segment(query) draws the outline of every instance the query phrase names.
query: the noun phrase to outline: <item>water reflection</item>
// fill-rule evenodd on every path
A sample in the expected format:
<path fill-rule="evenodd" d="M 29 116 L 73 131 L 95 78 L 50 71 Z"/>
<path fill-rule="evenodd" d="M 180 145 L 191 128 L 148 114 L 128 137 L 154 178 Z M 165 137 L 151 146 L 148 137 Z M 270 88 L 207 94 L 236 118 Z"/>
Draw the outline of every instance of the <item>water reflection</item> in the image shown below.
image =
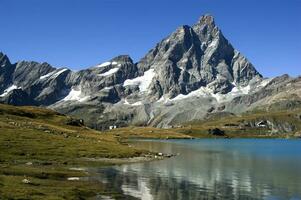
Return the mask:
<path fill-rule="evenodd" d="M 186 141 L 182 140 L 180 141 L 159 142 L 149 141 L 142 141 L 135 143 L 136 146 L 145 148 L 154 151 L 168 153 L 180 153 L 179 156 L 161 161 L 123 165 L 101 169 L 98 170 L 99 179 L 108 183 L 108 187 L 114 188 L 115 190 L 124 195 L 123 199 L 143 199 L 147 200 L 154 199 L 237 199 L 301 199 L 301 158 L 299 155 L 301 148 L 301 143 L 297 141 L 267 140 L 200 140 Z"/>

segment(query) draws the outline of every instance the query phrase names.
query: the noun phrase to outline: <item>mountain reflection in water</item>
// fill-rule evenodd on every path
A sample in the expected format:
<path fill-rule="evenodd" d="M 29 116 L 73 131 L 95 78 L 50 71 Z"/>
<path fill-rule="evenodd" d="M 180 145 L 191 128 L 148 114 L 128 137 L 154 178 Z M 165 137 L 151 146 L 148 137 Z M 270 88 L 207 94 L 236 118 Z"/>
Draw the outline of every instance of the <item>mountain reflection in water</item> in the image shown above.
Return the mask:
<path fill-rule="evenodd" d="M 181 140 L 159 141 L 138 141 L 134 142 L 135 146 L 153 151 L 167 153 L 178 153 L 181 155 L 160 161 L 130 164 L 97 169 L 97 175 L 96 179 L 107 183 L 107 188 L 112 188 L 122 195 L 121 199 L 142 199 L 149 200 L 154 199 L 158 200 L 177 199 L 181 199 L 185 200 L 192 199 L 269 199 L 273 200 L 288 199 L 300 200 L 301 195 L 301 141 L 297 140 L 284 140 L 274 139 L 270 140 L 266 139 L 261 140 L 255 139 L 240 139 L 226 140 L 228 139 L 206 140 Z"/>

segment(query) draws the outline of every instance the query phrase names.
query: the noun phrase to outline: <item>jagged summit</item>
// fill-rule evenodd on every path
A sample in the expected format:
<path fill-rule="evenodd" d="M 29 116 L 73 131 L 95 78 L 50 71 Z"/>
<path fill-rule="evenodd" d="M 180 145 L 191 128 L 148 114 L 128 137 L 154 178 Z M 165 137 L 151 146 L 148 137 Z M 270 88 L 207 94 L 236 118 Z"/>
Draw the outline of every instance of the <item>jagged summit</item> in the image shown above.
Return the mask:
<path fill-rule="evenodd" d="M 210 42 L 213 38 L 223 34 L 222 33 L 218 27 L 219 26 L 216 26 L 213 16 L 209 15 L 203 15 L 196 24 L 192 26 L 192 27 L 194 31 L 199 37 L 202 42 L 206 43 Z"/>
<path fill-rule="evenodd" d="M 203 25 L 213 26 L 214 28 L 215 24 L 215 21 L 213 15 L 209 14 L 204 14 L 206 15 L 202 15 L 199 19 L 198 24 Z"/>
<path fill-rule="evenodd" d="M 7 65 L 11 65 L 9 58 L 4 54 L 5 53 L 0 52 L 0 67 L 3 67 Z"/>
<path fill-rule="evenodd" d="M 111 62 L 115 62 L 113 61 L 117 62 L 121 62 L 124 63 L 128 62 L 129 63 L 133 63 L 133 62 L 132 58 L 128 55 L 120 55 L 116 57 L 115 56 L 112 60 L 111 58 Z"/>

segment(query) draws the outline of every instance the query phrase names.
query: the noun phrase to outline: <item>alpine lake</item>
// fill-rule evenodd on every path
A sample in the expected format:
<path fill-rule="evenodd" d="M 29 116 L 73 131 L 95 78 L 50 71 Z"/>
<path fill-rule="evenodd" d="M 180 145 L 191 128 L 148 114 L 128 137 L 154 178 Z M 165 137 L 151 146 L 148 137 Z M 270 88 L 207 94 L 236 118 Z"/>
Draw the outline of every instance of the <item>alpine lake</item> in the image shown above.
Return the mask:
<path fill-rule="evenodd" d="M 130 141 L 133 146 L 151 151 L 177 155 L 173 157 L 149 162 L 126 164 L 118 165 L 96 169 L 92 169 L 96 175 L 92 178 L 105 183 L 108 187 L 112 188 L 120 194 L 123 199 L 164 200 L 171 199 L 169 200 L 180 199 L 186 200 L 193 199 L 219 199 L 223 200 L 236 199 L 297 200 L 301 199 L 301 140 L 275 139 L 195 139 L 191 140 L 183 139 L 175 140 L 142 140 Z"/>

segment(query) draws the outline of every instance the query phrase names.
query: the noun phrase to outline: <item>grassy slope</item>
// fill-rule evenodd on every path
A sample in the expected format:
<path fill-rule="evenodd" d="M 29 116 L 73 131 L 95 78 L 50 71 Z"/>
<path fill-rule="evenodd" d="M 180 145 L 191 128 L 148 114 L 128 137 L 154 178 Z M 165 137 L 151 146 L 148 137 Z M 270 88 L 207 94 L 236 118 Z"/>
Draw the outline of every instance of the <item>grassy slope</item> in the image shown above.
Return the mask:
<path fill-rule="evenodd" d="M 218 128 L 225 131 L 227 137 L 249 137 L 270 138 L 293 137 L 297 133 L 301 134 L 301 118 L 300 120 L 301 113 L 301 109 L 294 109 L 296 110 L 280 111 L 267 112 L 265 111 L 259 110 L 251 112 L 238 116 L 234 115 L 225 117 L 220 117 L 216 116 L 206 120 L 200 121 L 196 121 L 187 123 L 180 127 L 176 128 L 165 129 L 161 129 L 149 127 L 127 127 L 109 131 L 111 133 L 122 138 L 158 138 L 162 139 L 183 138 L 206 138 L 217 137 L 208 134 L 208 129 Z M 267 120 L 276 123 L 286 123 L 291 124 L 295 127 L 294 131 L 289 133 L 281 132 L 271 134 L 271 130 L 267 128 L 249 127 L 245 127 L 239 126 L 245 122 L 257 122 L 263 120 Z M 226 126 L 232 124 L 237 126 Z"/>
<path fill-rule="evenodd" d="M 225 131 L 226 135 L 229 137 L 249 137 L 270 138 L 294 136 L 295 134 L 299 134 L 301 130 L 301 118 L 300 120 L 301 113 L 301 109 L 295 109 L 295 110 L 271 112 L 261 111 L 258 110 L 256 111 L 245 113 L 239 116 L 233 115 L 234 116 L 220 117 L 216 116 L 206 120 L 187 123 L 183 126 L 179 128 L 173 128 L 172 130 L 175 132 L 185 134 L 194 137 L 202 138 L 213 137 L 208 134 L 208 129 L 218 128 Z M 292 124 L 295 128 L 295 130 L 289 133 L 280 132 L 276 134 L 271 134 L 271 130 L 267 128 L 249 127 L 241 127 L 240 125 L 245 122 L 257 122 L 262 120 L 266 120 L 271 121 L 275 123 L 287 123 Z M 229 124 L 235 125 L 237 126 L 229 126 Z"/>
<path fill-rule="evenodd" d="M 208 129 L 218 128 L 224 130 L 228 137 L 234 137 L 267 137 L 266 138 L 295 136 L 293 135 L 300 133 L 301 129 L 301 118 L 300 120 L 301 113 L 301 109 L 294 109 L 296 110 L 267 112 L 261 110 L 245 113 L 239 116 L 215 117 L 207 120 L 201 121 L 197 121 L 185 124 L 184 127 L 174 129 L 174 131 L 185 134 L 195 137 L 212 137 L 208 135 Z M 257 122 L 262 120 L 266 120 L 271 121 L 275 123 L 287 123 L 292 125 L 296 128 L 294 131 L 287 133 L 281 131 L 276 134 L 271 134 L 271 130 L 267 128 L 249 127 L 244 127 L 238 126 L 245 122 Z M 225 126 L 228 124 L 238 125 L 236 126 Z"/>
<path fill-rule="evenodd" d="M 88 157 L 126 157 L 139 156 L 141 152 L 125 145 L 121 145 L 115 137 L 111 134 L 105 134 L 83 127 L 77 127 L 65 125 L 70 118 L 52 111 L 44 109 L 32 107 L 16 107 L 0 104 L 0 199 L 78 199 L 82 197 L 86 198 L 95 196 L 97 191 L 102 191 L 102 187 L 100 183 L 94 183 L 86 181 L 67 181 L 67 177 L 75 177 L 88 176 L 83 172 L 70 170 L 69 167 L 92 165 L 103 165 L 103 163 L 89 163 L 79 158 Z M 23 178 L 31 181 L 31 184 L 22 183 Z"/>

